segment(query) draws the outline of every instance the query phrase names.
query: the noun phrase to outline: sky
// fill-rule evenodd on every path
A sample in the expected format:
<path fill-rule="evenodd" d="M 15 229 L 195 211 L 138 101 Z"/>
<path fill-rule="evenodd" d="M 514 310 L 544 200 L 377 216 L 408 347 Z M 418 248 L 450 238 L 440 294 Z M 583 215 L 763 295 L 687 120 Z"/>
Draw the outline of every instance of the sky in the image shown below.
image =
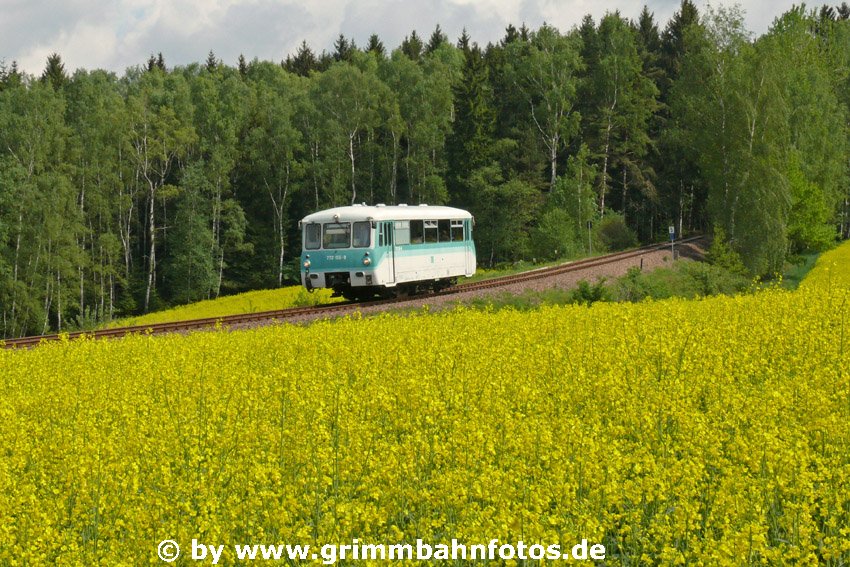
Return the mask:
<path fill-rule="evenodd" d="M 69 74 L 78 69 L 105 69 L 121 75 L 129 67 L 145 64 L 150 56 L 162 53 L 168 67 L 205 61 L 210 50 L 227 65 L 235 65 L 241 53 L 247 59 L 280 61 L 296 51 L 303 40 L 317 53 L 331 50 L 340 32 L 363 47 L 371 34 L 376 32 L 388 50 L 395 49 L 413 29 L 426 41 L 438 23 L 453 43 L 466 28 L 472 40 L 482 45 L 501 39 L 508 24 L 536 29 L 545 22 L 564 32 L 579 24 L 583 16 L 590 13 L 597 22 L 605 12 L 619 10 L 624 17 L 637 20 L 644 3 L 655 16 L 661 30 L 680 6 L 679 0 L 237 0 L 0 0 L 0 62 L 8 66 L 14 61 L 27 73 L 40 75 L 51 52 L 59 53 Z M 747 28 L 757 36 L 767 31 L 773 19 L 795 4 L 789 0 L 740 0 L 737 4 L 743 9 Z M 704 0 L 695 1 L 702 14 L 706 5 Z M 711 5 L 733 5 L 729 0 L 715 1 Z"/>

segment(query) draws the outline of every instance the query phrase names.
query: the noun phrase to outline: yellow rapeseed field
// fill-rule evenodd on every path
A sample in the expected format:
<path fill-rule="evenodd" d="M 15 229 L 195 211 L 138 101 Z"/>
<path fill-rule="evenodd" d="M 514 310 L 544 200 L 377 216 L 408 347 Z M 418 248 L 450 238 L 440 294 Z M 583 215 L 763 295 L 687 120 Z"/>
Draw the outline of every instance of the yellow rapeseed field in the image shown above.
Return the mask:
<path fill-rule="evenodd" d="M 850 288 L 850 245 L 845 244 L 820 255 L 815 266 L 801 283 L 801 287 L 828 289 L 835 287 L 840 288 Z"/>
<path fill-rule="evenodd" d="M 227 545 L 220 564 L 234 564 L 232 545 L 247 543 L 399 543 L 416 541 L 485 543 L 492 539 L 570 546 L 583 538 L 606 545 L 608 565 L 847 565 L 850 561 L 850 323 L 847 287 L 806 285 L 794 292 L 770 289 L 739 297 L 543 308 L 532 312 L 469 310 L 316 323 L 306 327 L 283 325 L 246 332 L 201 332 L 186 336 L 137 336 L 120 340 L 53 343 L 23 353 L 0 350 L 0 565 L 159 565 L 157 543 L 173 538 L 184 550 L 176 565 L 191 565 L 191 540 Z M 847 278 L 850 261 L 819 265 L 812 277 L 821 279 L 824 266 Z"/>

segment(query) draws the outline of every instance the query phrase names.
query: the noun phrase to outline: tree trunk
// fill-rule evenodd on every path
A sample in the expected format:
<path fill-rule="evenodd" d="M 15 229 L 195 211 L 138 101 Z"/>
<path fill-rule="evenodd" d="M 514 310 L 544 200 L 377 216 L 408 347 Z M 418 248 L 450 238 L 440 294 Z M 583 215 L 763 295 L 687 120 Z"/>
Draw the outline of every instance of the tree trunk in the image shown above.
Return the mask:
<path fill-rule="evenodd" d="M 408 192 L 409 197 L 410 201 L 415 201 L 414 196 L 414 188 L 413 177 L 411 173 L 411 164 L 410 166 L 411 158 L 411 142 L 408 138 L 407 143 L 405 161 L 405 168 L 407 180 Z"/>
<path fill-rule="evenodd" d="M 23 213 L 21 210 L 19 214 L 15 248 L 13 274 L 13 288 L 12 299 L 11 318 L 14 325 L 16 319 L 17 297 L 17 286 L 19 269 L 20 253 L 20 249 L 22 236 L 23 220 Z"/>
<path fill-rule="evenodd" d="M 392 130 L 393 150 L 392 159 L 391 177 L 390 186 L 391 204 L 396 204 L 397 202 L 396 198 L 397 186 L 397 171 L 398 167 L 397 163 L 398 159 L 398 137 L 395 131 Z"/>
<path fill-rule="evenodd" d="M 114 315 L 114 293 L 115 289 L 114 276 L 110 273 L 109 280 L 110 278 L 109 297 L 109 319 L 111 320 Z"/>
<path fill-rule="evenodd" d="M 605 207 L 605 194 L 607 191 L 607 185 L 608 179 L 607 175 L 610 150 L 610 140 L 613 127 L 613 116 L 618 100 L 618 69 L 614 78 L 614 90 L 612 103 L 607 113 L 607 120 L 605 140 L 604 151 L 602 179 L 602 184 L 600 194 L 600 217 L 604 217 Z"/>
<path fill-rule="evenodd" d="M 310 143 L 311 153 L 313 179 L 315 198 L 315 210 L 319 210 L 319 194 L 318 183 L 317 170 L 318 148 L 318 143 Z"/>
<path fill-rule="evenodd" d="M 58 270 L 56 274 L 57 282 L 56 296 L 57 298 L 57 332 L 61 332 L 62 328 L 62 318 L 61 287 L 61 275 Z"/>
<path fill-rule="evenodd" d="M 623 170 L 623 181 L 622 200 L 622 204 L 623 209 L 622 211 L 624 224 L 626 221 L 627 210 L 626 212 L 627 204 L 627 169 L 624 165 Z"/>
<path fill-rule="evenodd" d="M 357 132 L 356 131 L 349 134 L 349 155 L 351 167 L 351 182 L 352 198 L 351 202 L 352 206 L 356 201 L 356 197 L 355 170 L 354 138 Z"/>
<path fill-rule="evenodd" d="M 219 277 L 215 292 L 215 298 L 219 298 L 223 269 L 224 251 L 221 245 L 220 231 L 221 229 L 221 205 L 222 185 L 221 176 L 219 175 L 216 180 L 215 187 L 215 193 L 213 203 L 212 226 L 212 239 L 210 252 L 211 256 L 218 250 L 219 256 Z M 209 295 L 209 289 L 205 292 Z"/>
<path fill-rule="evenodd" d="M 80 285 L 80 303 L 79 301 L 80 316 L 82 317 L 84 313 L 84 272 L 82 266 L 78 266 Z"/>
<path fill-rule="evenodd" d="M 217 285 L 216 289 L 215 298 L 219 298 L 220 290 L 223 278 L 224 256 L 224 250 L 221 248 L 219 258 L 219 269 Z"/>
<path fill-rule="evenodd" d="M 156 191 L 152 182 L 150 185 L 149 199 L 148 222 L 149 253 L 148 264 L 147 282 L 144 305 L 144 312 L 148 312 L 150 303 L 150 297 L 152 289 L 154 285 L 156 264 L 156 240 L 155 217 L 155 201 Z"/>
<path fill-rule="evenodd" d="M 610 117 L 609 115 L 608 124 L 606 130 L 606 139 L 604 149 L 602 177 L 600 191 L 600 204 L 599 208 L 600 212 L 600 217 L 604 217 L 605 209 L 605 195 L 607 191 L 607 174 L 609 158 L 610 136 L 612 126 Z"/>
<path fill-rule="evenodd" d="M 557 178 L 557 156 L 558 138 L 556 135 L 552 142 L 550 149 L 550 192 L 554 190 L 556 184 Z"/>
<path fill-rule="evenodd" d="M 694 192 L 694 185 L 695 184 L 691 183 L 690 188 L 690 200 L 688 208 L 688 222 L 689 230 L 693 230 L 693 217 L 695 197 Z"/>

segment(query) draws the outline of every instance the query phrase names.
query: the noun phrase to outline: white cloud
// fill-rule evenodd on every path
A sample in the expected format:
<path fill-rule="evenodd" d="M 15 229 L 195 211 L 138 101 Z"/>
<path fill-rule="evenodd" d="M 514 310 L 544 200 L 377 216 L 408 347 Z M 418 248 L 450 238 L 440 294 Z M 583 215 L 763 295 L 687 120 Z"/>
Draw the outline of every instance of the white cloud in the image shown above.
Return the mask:
<path fill-rule="evenodd" d="M 44 0 L 6 0 L 0 26 L 0 58 L 8 64 L 15 59 L 22 69 L 33 74 L 40 74 L 50 53 L 59 52 L 69 72 L 77 68 L 105 68 L 121 74 L 129 66 L 144 64 L 150 55 L 162 52 L 169 66 L 203 61 L 211 49 L 228 64 L 234 64 L 238 56 L 279 61 L 295 51 L 303 39 L 318 53 L 329 50 L 340 33 L 363 46 L 371 33 L 377 33 L 388 49 L 394 49 L 414 28 L 425 41 L 438 23 L 453 42 L 465 27 L 474 41 L 482 45 L 500 40 L 508 23 L 536 29 L 545 21 L 565 31 L 579 24 L 584 15 L 590 13 L 596 21 L 607 11 L 619 10 L 623 16 L 637 19 L 644 0 L 619 0 L 600 3 L 594 0 L 315 0 L 311 2 L 292 0 L 67 0 L 58 4 Z M 792 6 L 793 0 L 749 0 L 740 3 L 746 12 L 748 28 L 758 34 L 764 33 L 774 18 Z M 680 4 L 680 0 L 645 0 L 662 29 Z"/>

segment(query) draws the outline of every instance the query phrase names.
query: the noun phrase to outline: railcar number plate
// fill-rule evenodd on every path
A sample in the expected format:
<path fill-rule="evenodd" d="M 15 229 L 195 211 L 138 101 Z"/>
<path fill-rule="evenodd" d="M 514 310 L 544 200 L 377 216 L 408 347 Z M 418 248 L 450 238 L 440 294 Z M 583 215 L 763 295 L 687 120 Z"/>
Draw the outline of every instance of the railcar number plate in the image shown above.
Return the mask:
<path fill-rule="evenodd" d="M 343 261 L 347 259 L 347 255 L 328 255 L 327 257 L 326 255 L 326 260 L 333 261 L 338 261 L 343 260 Z"/>

